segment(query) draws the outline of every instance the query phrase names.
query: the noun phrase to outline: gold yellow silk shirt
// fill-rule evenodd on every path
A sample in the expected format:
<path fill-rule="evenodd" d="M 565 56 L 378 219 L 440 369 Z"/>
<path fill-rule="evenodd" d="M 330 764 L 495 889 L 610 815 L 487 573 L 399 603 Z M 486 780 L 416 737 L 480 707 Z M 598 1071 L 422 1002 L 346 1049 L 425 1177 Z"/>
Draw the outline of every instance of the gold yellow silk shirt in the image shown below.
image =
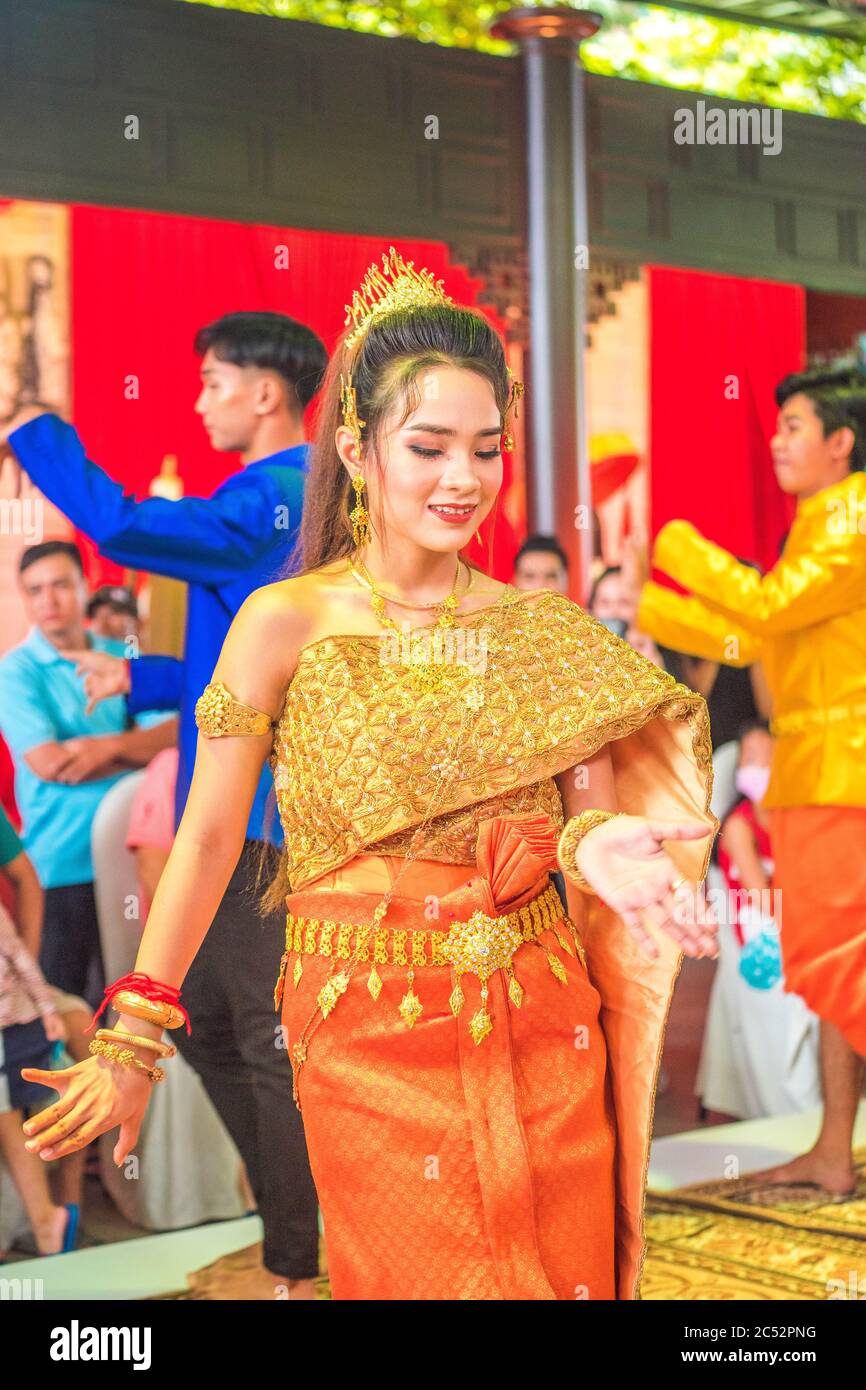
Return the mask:
<path fill-rule="evenodd" d="M 685 597 L 652 582 L 644 585 L 637 617 L 638 627 L 662 645 L 738 667 L 761 660 L 773 701 L 772 731 L 777 740 L 770 784 L 764 804 L 770 807 L 832 804 L 866 806 L 866 474 L 858 471 L 800 502 L 780 560 L 764 577 L 703 537 L 690 523 L 676 519 L 661 528 L 653 552 L 653 564 L 691 592 Z"/>

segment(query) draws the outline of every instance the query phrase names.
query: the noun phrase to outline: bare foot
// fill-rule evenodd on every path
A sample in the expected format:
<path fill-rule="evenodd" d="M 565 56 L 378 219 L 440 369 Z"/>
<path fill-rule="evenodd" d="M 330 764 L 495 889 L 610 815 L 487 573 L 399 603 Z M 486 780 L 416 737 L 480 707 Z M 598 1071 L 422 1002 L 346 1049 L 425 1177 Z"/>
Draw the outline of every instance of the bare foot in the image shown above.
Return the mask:
<path fill-rule="evenodd" d="M 301 1280 L 288 1280 L 289 1292 L 289 1299 L 292 1301 L 306 1301 L 315 1300 L 317 1296 L 316 1291 L 316 1281 L 313 1279 L 305 1279 Z"/>
<path fill-rule="evenodd" d="M 70 1214 L 64 1206 L 56 1206 L 52 1208 L 49 1216 L 35 1225 L 33 1233 L 39 1253 L 43 1255 L 56 1254 L 62 1251 L 64 1239 L 70 1218 Z"/>
<path fill-rule="evenodd" d="M 817 1147 L 784 1164 L 748 1175 L 750 1179 L 758 1179 L 769 1185 L 787 1185 L 791 1186 L 814 1185 L 833 1195 L 846 1195 L 855 1191 L 857 1183 L 856 1175 L 850 1157 L 846 1159 L 826 1157 Z"/>
<path fill-rule="evenodd" d="M 256 1271 L 226 1275 L 223 1279 L 210 1281 L 205 1285 L 193 1285 L 193 1298 L 212 1301 L 261 1301 L 314 1300 L 316 1296 L 314 1280 L 288 1280 L 262 1268 Z"/>

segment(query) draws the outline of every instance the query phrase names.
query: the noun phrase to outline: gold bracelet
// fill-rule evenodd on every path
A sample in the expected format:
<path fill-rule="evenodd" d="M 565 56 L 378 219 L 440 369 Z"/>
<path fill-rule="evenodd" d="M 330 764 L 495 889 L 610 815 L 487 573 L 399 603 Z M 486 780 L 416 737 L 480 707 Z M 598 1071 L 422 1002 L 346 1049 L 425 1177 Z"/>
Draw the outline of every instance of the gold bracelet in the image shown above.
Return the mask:
<path fill-rule="evenodd" d="M 106 1029 L 97 1029 L 96 1038 L 102 1040 L 124 1042 L 128 1044 L 135 1044 L 154 1051 L 162 1058 L 166 1058 L 176 1055 L 177 1049 L 173 1046 L 158 1040 L 125 1032 L 119 1029 Z"/>
<path fill-rule="evenodd" d="M 122 1049 L 115 1044 L 95 1039 L 89 1044 L 89 1052 L 93 1055 L 101 1055 L 122 1066 L 131 1067 L 143 1071 L 151 1082 L 158 1082 L 164 1080 L 165 1072 L 158 1066 L 151 1068 L 137 1058 L 130 1048 Z"/>
<path fill-rule="evenodd" d="M 557 847 L 557 854 L 560 866 L 569 881 L 586 894 L 595 894 L 595 890 L 588 882 L 577 865 L 576 852 L 581 841 L 589 832 L 620 813 L 597 809 L 588 809 L 569 819 L 560 836 Z"/>
<path fill-rule="evenodd" d="M 169 1029 L 180 1026 L 184 1021 L 183 1013 L 174 1005 L 157 1000 L 151 1000 L 136 992 L 120 990 L 112 998 L 112 1006 L 118 1014 L 128 1014 Z"/>

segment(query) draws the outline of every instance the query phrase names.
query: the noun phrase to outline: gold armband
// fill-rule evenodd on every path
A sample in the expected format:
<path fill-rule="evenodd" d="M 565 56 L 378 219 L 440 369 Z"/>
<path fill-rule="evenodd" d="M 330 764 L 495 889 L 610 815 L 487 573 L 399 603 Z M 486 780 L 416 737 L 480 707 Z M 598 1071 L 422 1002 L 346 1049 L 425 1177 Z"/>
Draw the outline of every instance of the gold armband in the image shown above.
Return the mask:
<path fill-rule="evenodd" d="M 208 737 L 218 737 L 230 735 L 259 735 L 268 733 L 277 723 L 266 713 L 238 701 L 220 681 L 209 683 L 195 705 L 195 721 L 200 731 Z"/>
<path fill-rule="evenodd" d="M 584 892 L 592 895 L 595 891 L 583 876 L 576 862 L 576 851 L 581 841 L 587 833 L 619 813 L 596 809 L 588 809 L 569 819 L 560 836 L 557 847 L 558 862 L 567 879 Z"/>

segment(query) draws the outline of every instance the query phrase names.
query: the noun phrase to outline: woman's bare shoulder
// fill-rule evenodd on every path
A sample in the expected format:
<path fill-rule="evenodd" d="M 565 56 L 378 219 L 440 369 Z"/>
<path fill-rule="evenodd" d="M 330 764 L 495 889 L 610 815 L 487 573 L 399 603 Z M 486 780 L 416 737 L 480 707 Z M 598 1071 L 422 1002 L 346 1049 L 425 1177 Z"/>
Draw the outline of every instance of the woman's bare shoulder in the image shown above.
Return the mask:
<path fill-rule="evenodd" d="M 253 590 L 245 600 L 238 612 L 238 617 L 247 625 L 276 625 L 283 623 L 290 626 L 294 616 L 305 609 L 306 588 L 303 582 L 305 575 L 276 581 Z"/>
<path fill-rule="evenodd" d="M 339 578 L 332 564 L 317 570 L 279 580 L 262 586 L 251 593 L 240 609 L 236 620 L 248 634 L 262 640 L 277 642 L 291 663 L 299 648 L 317 632 L 322 620 L 323 607 L 331 602 L 339 588 Z"/>

